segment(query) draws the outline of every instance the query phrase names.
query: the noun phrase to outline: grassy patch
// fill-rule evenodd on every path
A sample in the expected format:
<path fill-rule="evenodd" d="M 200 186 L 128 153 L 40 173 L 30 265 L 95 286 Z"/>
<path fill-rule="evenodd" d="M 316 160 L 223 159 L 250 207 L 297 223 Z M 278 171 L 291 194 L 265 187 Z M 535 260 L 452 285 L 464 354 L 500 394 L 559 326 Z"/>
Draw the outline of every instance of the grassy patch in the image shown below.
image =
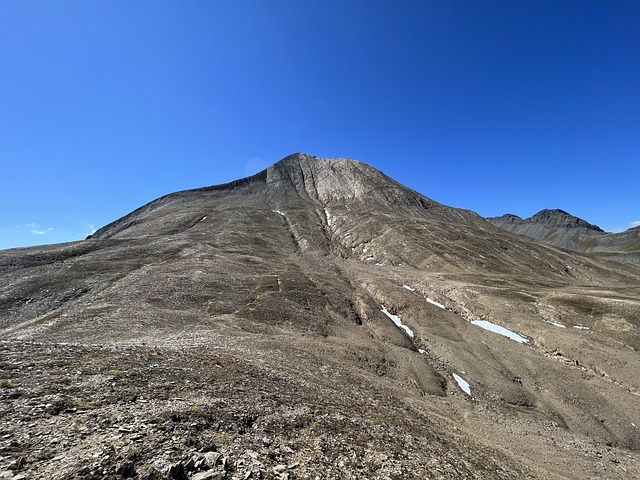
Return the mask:
<path fill-rule="evenodd" d="M 90 410 L 95 409 L 99 407 L 99 404 L 93 400 L 89 398 L 83 398 L 81 399 L 76 399 L 74 403 L 75 407 L 79 410 Z"/>
<path fill-rule="evenodd" d="M 113 378 L 114 379 L 121 379 L 127 376 L 127 372 L 117 369 L 111 369 L 106 372 L 106 375 Z"/>
<path fill-rule="evenodd" d="M 197 417 L 206 418 L 210 415 L 208 413 L 202 406 L 196 405 L 197 406 L 192 406 L 190 409 L 190 413 Z"/>
<path fill-rule="evenodd" d="M 372 420 L 379 424 L 386 424 L 388 425 L 394 423 L 391 419 L 384 415 L 374 412 L 367 412 L 366 415 L 368 417 Z"/>

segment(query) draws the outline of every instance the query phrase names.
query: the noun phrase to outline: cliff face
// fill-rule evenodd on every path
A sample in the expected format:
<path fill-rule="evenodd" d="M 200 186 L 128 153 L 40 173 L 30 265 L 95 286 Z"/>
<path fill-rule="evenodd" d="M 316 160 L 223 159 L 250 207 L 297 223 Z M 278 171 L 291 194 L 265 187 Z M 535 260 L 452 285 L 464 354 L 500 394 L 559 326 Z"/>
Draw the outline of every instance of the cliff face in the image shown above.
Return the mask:
<path fill-rule="evenodd" d="M 92 238 L 81 242 L 0 252 L 0 419 L 10 437 L 0 445 L 0 471 L 17 468 L 29 478 L 101 478 L 105 475 L 146 478 L 427 478 L 446 476 L 454 478 L 588 478 L 606 461 L 603 477 L 640 478 L 637 392 L 640 388 L 640 302 L 640 270 L 634 265 L 615 265 L 590 256 L 562 250 L 498 228 L 472 212 L 444 206 L 398 183 L 362 162 L 294 154 L 252 177 L 225 184 L 169 194 L 100 229 Z"/>
<path fill-rule="evenodd" d="M 606 259 L 622 263 L 629 263 L 640 264 L 640 230 L 632 229 L 618 233 L 607 233 L 599 227 L 559 209 L 553 210 L 543 210 L 528 218 L 524 219 L 511 214 L 495 217 L 486 218 L 490 223 L 508 231 L 528 236 L 537 240 L 559 247 L 596 255 Z"/>

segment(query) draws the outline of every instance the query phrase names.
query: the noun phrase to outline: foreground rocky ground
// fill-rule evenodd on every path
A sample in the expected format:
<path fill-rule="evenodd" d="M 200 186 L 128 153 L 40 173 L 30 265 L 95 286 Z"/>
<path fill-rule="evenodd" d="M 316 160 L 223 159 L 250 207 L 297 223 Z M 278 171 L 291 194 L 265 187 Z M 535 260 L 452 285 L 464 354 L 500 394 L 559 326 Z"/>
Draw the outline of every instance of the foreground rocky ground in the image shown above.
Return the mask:
<path fill-rule="evenodd" d="M 156 479 L 175 478 L 213 479 L 374 478 L 533 478 L 538 475 L 499 451 L 488 452 L 478 441 L 459 435 L 451 424 L 449 434 L 437 435 L 434 423 L 447 424 L 446 420 L 424 414 L 409 404 L 370 389 L 358 378 L 341 378 L 339 372 L 328 371 L 312 383 L 305 379 L 261 367 L 203 348 L 182 351 L 155 347 L 97 347 L 4 342 L 0 346 L 0 377 L 4 378 L 0 392 L 0 478 Z"/>
<path fill-rule="evenodd" d="M 495 446 L 498 430 L 511 436 L 515 445 L 527 441 L 532 451 L 541 446 L 526 436 L 536 436 L 530 425 L 516 414 L 509 418 L 488 405 L 478 406 L 477 436 L 437 411 L 445 407 L 452 415 L 464 415 L 464 405 L 473 401 L 452 391 L 448 398 L 399 396 L 393 389 L 382 388 L 364 374 L 347 372 L 336 365 L 328 364 L 304 378 L 296 367 L 266 368 L 261 362 L 224 354 L 219 349 L 203 346 L 189 349 L 137 346 L 88 346 L 6 341 L 0 344 L 0 478 L 99 479 L 239 479 L 374 478 L 378 479 L 431 478 L 564 478 L 526 463 L 527 454 L 519 458 Z M 638 478 L 638 456 L 630 451 L 580 440 L 550 424 L 546 432 L 538 431 L 539 443 L 554 442 L 560 456 L 575 460 L 574 465 L 557 466 L 571 478 Z M 484 429 L 492 429 L 493 445 L 485 444 L 481 437 Z"/>

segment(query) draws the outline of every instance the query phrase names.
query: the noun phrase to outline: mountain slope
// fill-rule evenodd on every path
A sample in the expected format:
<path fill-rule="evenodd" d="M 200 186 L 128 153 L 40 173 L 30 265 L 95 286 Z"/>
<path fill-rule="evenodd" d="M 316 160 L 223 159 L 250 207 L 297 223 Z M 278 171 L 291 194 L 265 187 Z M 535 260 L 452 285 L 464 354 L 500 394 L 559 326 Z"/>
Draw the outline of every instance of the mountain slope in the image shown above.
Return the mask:
<path fill-rule="evenodd" d="M 196 473 L 186 457 L 216 450 L 221 456 L 207 471 L 221 478 L 568 478 L 637 478 L 640 442 L 638 410 L 640 327 L 640 269 L 562 250 L 498 229 L 474 213 L 445 206 L 403 186 L 362 162 L 295 154 L 249 178 L 226 184 L 167 195 L 108 225 L 84 242 L 0 251 L 0 373 L 10 387 L 1 389 L 3 433 L 10 436 L 2 448 L 0 467 L 23 456 L 28 460 L 19 468 L 32 476 L 106 478 L 128 462 L 141 478 L 189 477 Z M 521 344 L 495 332 L 500 326 L 520 335 Z M 53 423 L 64 440 L 51 445 Z M 457 377 L 469 382 L 471 397 L 460 388 Z M 44 453 L 36 453 L 43 438 L 48 443 Z"/>
<path fill-rule="evenodd" d="M 606 259 L 624 263 L 640 264 L 640 229 L 636 227 L 619 233 L 608 233 L 596 226 L 589 223 L 562 210 L 543 210 L 529 218 L 523 219 L 515 215 L 507 214 L 500 217 L 490 217 L 485 220 L 499 227 L 514 233 L 522 234 L 559 247 L 582 252 L 594 254 Z"/>

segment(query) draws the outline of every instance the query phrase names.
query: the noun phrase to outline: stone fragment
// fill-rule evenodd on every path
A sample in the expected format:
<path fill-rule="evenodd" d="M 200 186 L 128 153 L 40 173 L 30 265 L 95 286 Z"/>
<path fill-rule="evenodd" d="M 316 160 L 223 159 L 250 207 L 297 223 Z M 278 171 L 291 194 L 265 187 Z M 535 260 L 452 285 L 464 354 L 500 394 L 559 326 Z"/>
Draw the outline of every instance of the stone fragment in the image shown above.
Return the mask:
<path fill-rule="evenodd" d="M 218 452 L 205 452 L 204 456 L 206 463 L 210 468 L 214 468 L 215 467 L 222 456 L 222 454 Z"/>
<path fill-rule="evenodd" d="M 186 480 L 187 478 L 183 465 L 179 462 L 171 465 L 168 471 L 169 476 L 174 479 L 179 480 Z"/>
<path fill-rule="evenodd" d="M 213 480 L 221 477 L 221 474 L 218 473 L 211 470 L 207 470 L 209 471 L 200 472 L 195 474 L 191 477 L 191 480 Z"/>
<path fill-rule="evenodd" d="M 161 472 L 165 473 L 169 470 L 171 466 L 171 462 L 165 459 L 161 458 L 156 458 L 153 463 L 153 467 Z"/>
<path fill-rule="evenodd" d="M 182 464 L 185 471 L 190 472 L 196 470 L 195 466 L 195 462 L 193 457 L 190 457 L 185 460 L 182 461 Z"/>
<path fill-rule="evenodd" d="M 116 470 L 116 473 L 124 478 L 134 478 L 137 474 L 136 470 L 135 470 L 133 462 L 129 461 L 125 461 L 120 464 Z"/>

